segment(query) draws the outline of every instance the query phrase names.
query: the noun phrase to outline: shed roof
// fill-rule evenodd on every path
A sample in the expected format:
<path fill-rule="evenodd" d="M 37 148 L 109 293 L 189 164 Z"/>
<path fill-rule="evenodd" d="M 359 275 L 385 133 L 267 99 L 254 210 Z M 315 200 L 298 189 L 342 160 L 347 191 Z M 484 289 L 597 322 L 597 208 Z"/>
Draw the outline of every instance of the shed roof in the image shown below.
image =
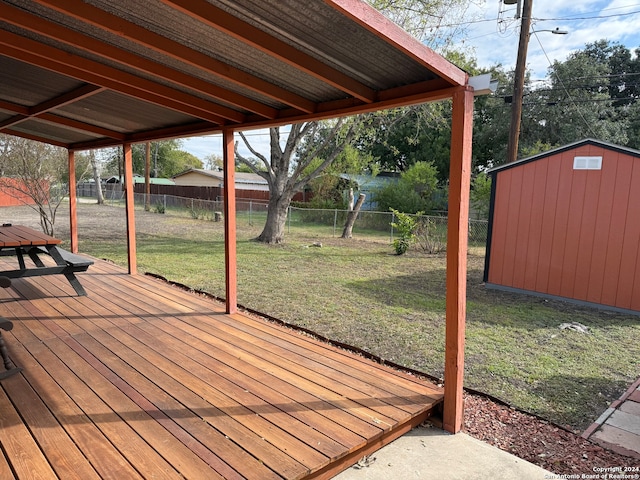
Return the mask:
<path fill-rule="evenodd" d="M 488 170 L 487 173 L 492 173 L 502 171 L 535 161 L 570 150 L 578 148 L 587 145 L 592 145 L 619 152 L 636 157 L 640 157 L 640 151 L 608 142 L 589 138 L 581 140 L 551 150 L 509 163 L 498 166 Z"/>
<path fill-rule="evenodd" d="M 26 137 L 75 150 L 222 131 L 226 126 L 240 129 L 274 125 L 357 113 L 451 97 L 453 88 L 468 84 L 468 75 L 413 38 L 360 0 L 119 0 L 89 0 L 85 2 L 58 2 L 54 0 L 1 0 L 0 5 L 0 132 Z"/>

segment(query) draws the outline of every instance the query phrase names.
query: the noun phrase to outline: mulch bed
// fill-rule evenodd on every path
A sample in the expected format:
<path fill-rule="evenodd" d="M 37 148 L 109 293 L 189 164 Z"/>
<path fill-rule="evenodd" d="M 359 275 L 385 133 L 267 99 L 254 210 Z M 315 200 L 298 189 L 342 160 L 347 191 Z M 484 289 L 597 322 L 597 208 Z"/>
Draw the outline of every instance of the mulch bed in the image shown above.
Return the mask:
<path fill-rule="evenodd" d="M 501 449 L 559 475 L 590 475 L 604 467 L 625 467 L 638 466 L 638 460 L 613 452 L 582 438 L 579 434 L 574 433 L 534 416 L 478 395 L 465 394 L 465 421 L 464 431 L 471 436 Z"/>

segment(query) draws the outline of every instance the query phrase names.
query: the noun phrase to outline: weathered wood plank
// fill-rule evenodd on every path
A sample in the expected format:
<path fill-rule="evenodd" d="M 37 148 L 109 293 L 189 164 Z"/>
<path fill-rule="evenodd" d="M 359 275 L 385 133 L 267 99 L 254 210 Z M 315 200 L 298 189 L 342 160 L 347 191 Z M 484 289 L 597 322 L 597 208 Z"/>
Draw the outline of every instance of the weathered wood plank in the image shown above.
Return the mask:
<path fill-rule="evenodd" d="M 35 356 L 47 371 L 60 385 L 110 441 L 135 468 L 147 476 L 162 479 L 178 479 L 182 476 L 143 440 L 131 426 L 135 421 L 142 422 L 147 419 L 146 414 L 122 407 L 117 401 L 111 404 L 105 403 L 83 380 L 88 380 L 95 376 L 95 371 L 81 372 L 87 368 L 85 363 L 58 339 L 47 340 L 47 344 L 32 344 L 26 346 L 30 353 Z M 83 374 L 82 380 L 77 374 Z"/>
<path fill-rule="evenodd" d="M 4 451 L 0 450 L 0 478 L 8 480 L 16 480 L 16 478 L 13 474 L 10 467 L 7 459 L 5 455 Z"/>
<path fill-rule="evenodd" d="M 58 478 L 43 453 L 27 428 L 23 423 L 20 416 L 2 388 L 0 388 L 0 430 L 2 434 L 0 438 L 0 444 L 18 478 L 22 480 L 53 479 Z"/>
<path fill-rule="evenodd" d="M 78 406 L 73 399 L 55 381 L 40 364 L 36 358 L 21 345 L 16 345 L 14 349 L 16 357 L 24 369 L 23 374 L 41 398 L 46 399 L 47 406 L 78 447 L 92 464 L 103 480 L 120 480 L 124 478 L 134 480 L 140 478 L 139 474 L 90 419 Z M 40 357 L 40 361 L 46 361 L 47 357 Z M 31 347 L 37 353 L 37 348 Z"/>
<path fill-rule="evenodd" d="M 16 375 L 3 381 L 3 385 L 5 392 L 13 404 L 17 406 L 22 420 L 27 426 L 54 470 L 60 478 L 68 479 L 87 480 L 100 478 L 95 470 L 73 441 L 67 434 L 37 394 L 26 381 L 23 375 Z"/>

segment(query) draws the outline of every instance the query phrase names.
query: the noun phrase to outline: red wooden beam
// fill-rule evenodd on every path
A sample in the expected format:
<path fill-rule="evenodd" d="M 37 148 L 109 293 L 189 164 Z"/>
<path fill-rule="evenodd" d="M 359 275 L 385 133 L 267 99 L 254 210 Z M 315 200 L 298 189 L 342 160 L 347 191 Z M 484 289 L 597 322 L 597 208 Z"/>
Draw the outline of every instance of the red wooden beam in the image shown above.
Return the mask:
<path fill-rule="evenodd" d="M 234 133 L 232 129 L 224 129 L 223 136 L 224 200 L 225 253 L 226 306 L 226 313 L 232 314 L 237 312 L 237 264 L 236 241 L 236 213 L 235 190 L 235 166 Z"/>
<path fill-rule="evenodd" d="M 123 187 L 125 188 L 127 237 L 128 257 L 128 270 L 129 274 L 133 275 L 137 274 L 137 261 L 136 238 L 134 206 L 134 196 L 132 148 L 130 143 L 123 144 L 124 158 L 124 182 Z"/>
<path fill-rule="evenodd" d="M 466 287 L 470 177 L 471 166 L 473 105 L 474 97 L 473 88 L 459 88 L 453 96 L 451 136 L 449 198 L 447 240 L 446 309 L 443 428 L 452 433 L 457 433 L 463 426 L 463 389 L 466 301 Z"/>
<path fill-rule="evenodd" d="M 70 221 L 70 249 L 72 253 L 78 253 L 78 243 L 77 220 L 77 207 L 76 186 L 75 163 L 75 152 L 69 150 L 68 155 L 68 163 L 69 173 L 68 177 L 69 193 L 69 203 L 70 211 L 69 209 Z"/>

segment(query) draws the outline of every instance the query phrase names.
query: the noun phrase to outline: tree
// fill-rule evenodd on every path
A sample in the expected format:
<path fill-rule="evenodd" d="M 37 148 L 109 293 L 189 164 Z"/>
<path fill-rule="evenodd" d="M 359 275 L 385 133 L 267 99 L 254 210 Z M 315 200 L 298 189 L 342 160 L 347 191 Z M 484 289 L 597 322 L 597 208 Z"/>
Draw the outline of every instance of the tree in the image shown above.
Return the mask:
<path fill-rule="evenodd" d="M 352 118 L 322 122 L 311 122 L 292 125 L 286 139 L 281 138 L 280 127 L 270 128 L 270 159 L 253 149 L 246 136 L 241 131 L 239 133 L 244 143 L 255 158 L 259 160 L 260 165 L 236 152 L 237 158 L 252 171 L 265 179 L 268 183 L 270 196 L 265 226 L 256 240 L 266 243 L 281 243 L 284 239 L 284 234 L 287 212 L 293 196 L 312 180 L 318 177 L 326 169 L 353 138 L 360 122 Z M 308 137 L 321 139 L 317 142 L 308 142 L 303 150 L 298 148 L 303 140 Z M 309 168 L 317 157 L 323 158 L 313 168 Z"/>
<path fill-rule="evenodd" d="M 55 233 L 55 224 L 57 209 L 67 192 L 68 166 L 68 158 L 63 149 L 42 143 L 7 135 L 0 134 L 0 170 L 2 174 L 0 180 L 0 187 L 6 193 L 22 201 L 25 195 L 34 203 L 24 203 L 39 213 L 40 223 L 44 232 L 52 237 Z"/>
<path fill-rule="evenodd" d="M 95 151 L 91 150 L 88 155 L 93 176 L 94 183 L 96 187 L 97 202 L 100 206 L 104 204 L 104 197 L 102 188 L 101 173 L 102 167 L 101 163 L 96 157 Z"/>
<path fill-rule="evenodd" d="M 220 155 L 214 154 L 210 154 L 204 157 L 204 168 L 208 170 L 215 170 L 217 169 L 222 170 L 224 164 L 223 159 Z"/>
<path fill-rule="evenodd" d="M 182 141 L 177 139 L 151 142 L 151 176 L 157 178 L 168 178 L 192 168 L 203 168 L 203 163 L 191 153 L 181 150 Z M 134 144 L 132 147 L 132 157 L 133 173 L 143 174 L 145 169 L 146 144 Z M 108 155 L 109 159 L 106 163 L 105 170 L 111 174 L 116 175 L 121 175 L 121 168 L 122 156 L 120 147 L 109 149 Z"/>
<path fill-rule="evenodd" d="M 472 182 L 470 194 L 470 202 L 478 217 L 486 220 L 488 217 L 490 207 L 491 187 L 491 179 L 485 172 L 481 172 L 476 175 Z"/>
<path fill-rule="evenodd" d="M 414 214 L 420 211 L 429 211 L 434 209 L 437 205 L 438 181 L 438 175 L 437 168 L 430 162 L 417 162 L 406 171 L 402 173 L 398 183 L 390 184 L 375 193 L 374 198 L 380 210 L 386 211 L 391 209 Z"/>
<path fill-rule="evenodd" d="M 475 97 L 474 106 L 472 163 L 473 171 L 480 171 L 503 164 L 506 160 L 511 105 L 504 100 L 511 98 L 511 93 L 513 82 L 512 75 L 507 74 L 499 64 L 486 70 L 481 70 L 477 73 L 490 73 L 492 79 L 498 81 L 498 87 L 495 94 Z M 526 129 L 525 119 L 523 119 L 522 138 Z M 520 145 L 526 142 L 521 138 Z"/>
<path fill-rule="evenodd" d="M 437 103 L 397 109 L 378 113 L 379 128 L 368 132 L 358 140 L 360 148 L 376 159 L 382 171 L 403 172 L 416 163 L 421 162 L 430 162 L 437 166 L 438 170 L 442 175 L 441 180 L 446 180 L 448 175 L 450 136 L 450 103 L 444 101 Z"/>
<path fill-rule="evenodd" d="M 627 78 L 631 64 L 626 59 L 625 49 L 604 40 L 587 45 L 584 49 L 573 53 L 563 62 L 556 61 L 549 69 L 549 86 L 532 90 L 523 110 L 530 131 L 524 133 L 525 144 L 534 144 L 539 141 L 551 145 L 562 145 L 589 137 L 623 145 L 627 144 L 630 123 L 626 98 L 633 101 L 634 89 L 628 82 L 620 83 L 619 78 Z M 628 93 L 620 95 L 628 87 Z M 620 68 L 624 71 L 619 72 L 613 69 Z"/>
<path fill-rule="evenodd" d="M 269 243 L 278 243 L 283 240 L 286 212 L 294 193 L 302 189 L 306 183 L 318 177 L 335 159 L 345 145 L 349 144 L 357 131 L 369 122 L 351 119 L 343 125 L 342 120 L 322 123 L 302 124 L 293 127 L 283 149 L 280 145 L 280 133 L 278 128 L 270 128 L 271 142 L 271 151 L 269 160 L 251 148 L 245 136 L 240 134 L 244 142 L 254 156 L 260 160 L 266 171 L 260 169 L 247 158 L 237 156 L 247 167 L 267 180 L 270 191 L 270 199 L 265 227 L 258 240 Z M 442 52 L 450 51 L 455 36 L 461 33 L 461 30 L 441 36 L 433 34 L 441 24 L 464 16 L 469 3 L 462 0 L 404 0 L 400 1 L 382 0 L 371 0 L 367 2 L 433 48 Z M 307 134 L 314 140 L 293 159 L 296 148 Z M 318 156 L 322 158 L 317 169 L 308 169 L 313 159 Z M 438 109 L 437 103 L 425 108 L 427 112 Z M 433 136 L 434 144 L 443 138 Z M 372 118 L 371 114 L 357 118 Z M 451 135 L 446 136 L 445 145 Z"/>
<path fill-rule="evenodd" d="M 367 0 L 367 3 L 375 8 L 429 47 L 441 53 L 445 53 L 458 50 L 463 43 L 465 33 L 470 21 L 474 19 L 467 11 L 473 3 L 463 0 Z"/>
<path fill-rule="evenodd" d="M 347 217 L 342 233 L 341 238 L 346 239 L 352 238 L 352 230 L 358 215 L 363 204 L 365 199 L 366 195 L 362 193 L 359 194 L 358 200 L 354 203 L 354 198 L 353 189 L 350 189 L 349 196 L 349 205 Z"/>

